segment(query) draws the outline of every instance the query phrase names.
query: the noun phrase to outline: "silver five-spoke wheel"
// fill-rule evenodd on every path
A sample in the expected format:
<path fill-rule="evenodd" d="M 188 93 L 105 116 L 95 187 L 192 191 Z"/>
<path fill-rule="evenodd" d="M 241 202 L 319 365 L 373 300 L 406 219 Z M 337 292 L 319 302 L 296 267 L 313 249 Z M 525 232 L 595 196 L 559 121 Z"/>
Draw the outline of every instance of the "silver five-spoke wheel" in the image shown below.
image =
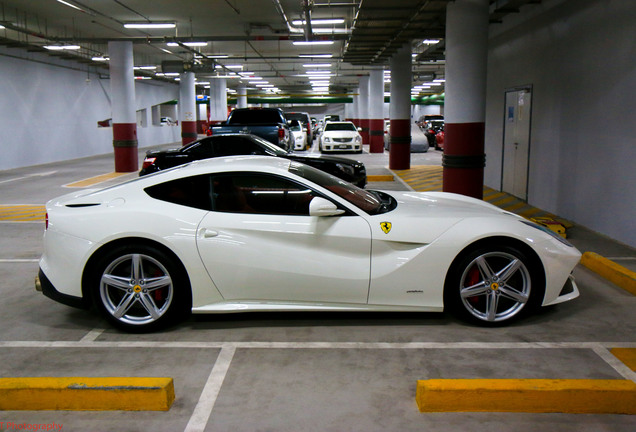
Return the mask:
<path fill-rule="evenodd" d="M 449 271 L 445 287 L 445 305 L 463 318 L 485 324 L 495 324 L 508 322 L 536 306 L 541 300 L 544 289 L 537 262 L 517 248 L 501 245 L 497 247 L 483 247 L 464 254 L 454 261 Z"/>
<path fill-rule="evenodd" d="M 147 255 L 139 254 L 128 254 L 120 257 L 111 263 L 104 271 L 101 278 L 100 289 L 100 296 L 106 310 L 116 319 L 128 324 L 137 325 L 144 325 L 157 320 L 167 311 L 173 299 L 174 291 L 171 278 L 165 267 L 157 260 Z"/>
<path fill-rule="evenodd" d="M 491 322 L 504 321 L 519 313 L 528 301 L 531 289 L 531 279 L 529 271 L 524 263 L 518 258 L 510 254 L 501 252 L 489 252 L 476 257 L 466 268 L 460 280 L 460 294 L 462 302 L 467 311 L 478 319 Z"/>
<path fill-rule="evenodd" d="M 128 244 L 109 250 L 95 263 L 92 282 L 94 304 L 113 325 L 125 331 L 142 332 L 157 330 L 184 318 L 190 313 L 192 301 L 188 275 L 182 265 L 171 253 L 152 246 L 140 244 Z"/>

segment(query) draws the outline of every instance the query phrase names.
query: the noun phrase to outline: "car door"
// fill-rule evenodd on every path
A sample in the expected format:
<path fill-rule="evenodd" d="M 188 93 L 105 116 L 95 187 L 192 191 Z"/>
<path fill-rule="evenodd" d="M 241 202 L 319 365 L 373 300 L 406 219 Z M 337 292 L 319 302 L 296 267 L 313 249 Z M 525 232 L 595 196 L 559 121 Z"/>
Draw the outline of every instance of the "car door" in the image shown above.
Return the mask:
<path fill-rule="evenodd" d="M 366 303 L 369 289 L 371 234 L 368 222 L 359 216 L 348 213 L 342 216 L 326 217 L 309 216 L 309 201 L 318 194 L 306 186 L 278 176 L 249 173 L 220 174 L 213 178 L 213 210 L 200 223 L 197 238 L 199 253 L 210 276 L 226 301 L 257 301 L 279 303 L 292 302 Z"/>

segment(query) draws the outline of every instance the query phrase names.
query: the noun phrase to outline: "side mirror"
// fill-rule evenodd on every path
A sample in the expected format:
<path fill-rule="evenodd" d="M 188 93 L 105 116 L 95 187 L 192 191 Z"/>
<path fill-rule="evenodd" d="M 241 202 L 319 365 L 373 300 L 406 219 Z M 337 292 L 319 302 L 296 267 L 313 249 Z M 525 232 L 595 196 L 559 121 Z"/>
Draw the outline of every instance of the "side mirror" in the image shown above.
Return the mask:
<path fill-rule="evenodd" d="M 311 201 L 309 205 L 309 212 L 310 216 L 335 216 L 343 214 L 345 210 L 338 209 L 336 205 L 330 201 L 320 197 L 314 197 Z"/>
<path fill-rule="evenodd" d="M 362 132 L 362 128 L 360 127 L 358 127 L 357 130 L 358 132 Z"/>

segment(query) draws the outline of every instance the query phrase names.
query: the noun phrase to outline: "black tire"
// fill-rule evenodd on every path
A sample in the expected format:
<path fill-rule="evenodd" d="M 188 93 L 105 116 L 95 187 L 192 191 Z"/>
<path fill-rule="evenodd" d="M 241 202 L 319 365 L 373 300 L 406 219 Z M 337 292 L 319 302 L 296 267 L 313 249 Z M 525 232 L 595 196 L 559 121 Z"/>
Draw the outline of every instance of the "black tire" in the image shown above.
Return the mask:
<path fill-rule="evenodd" d="M 96 307 L 114 327 L 128 332 L 141 333 L 159 330 L 187 317 L 191 311 L 192 297 L 189 279 L 182 265 L 171 255 L 159 249 L 147 245 L 140 244 L 116 247 L 101 257 L 94 268 L 90 281 L 93 301 Z"/>
<path fill-rule="evenodd" d="M 542 301 L 545 290 L 542 274 L 535 261 L 517 248 L 504 245 L 477 248 L 458 257 L 451 266 L 446 278 L 444 293 L 445 308 L 463 320 L 486 326 L 492 326 L 511 323 L 538 307 Z"/>

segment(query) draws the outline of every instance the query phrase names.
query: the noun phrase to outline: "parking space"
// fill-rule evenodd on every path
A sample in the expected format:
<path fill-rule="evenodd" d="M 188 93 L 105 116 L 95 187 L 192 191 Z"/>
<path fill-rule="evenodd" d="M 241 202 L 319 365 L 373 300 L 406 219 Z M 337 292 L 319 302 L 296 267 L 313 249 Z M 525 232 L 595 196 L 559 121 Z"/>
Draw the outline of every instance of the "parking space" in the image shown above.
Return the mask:
<path fill-rule="evenodd" d="M 636 426 L 635 416 L 589 414 L 469 413 L 420 413 L 415 402 L 416 381 L 421 379 L 516 378 L 636 380 L 636 374 L 608 350 L 615 348 L 636 348 L 636 297 L 579 265 L 574 272 L 582 295 L 579 299 L 548 308 L 511 326 L 495 328 L 474 327 L 441 313 L 260 313 L 196 316 L 164 332 L 139 335 L 117 332 L 96 315 L 57 304 L 34 290 L 33 281 L 37 272 L 44 221 L 40 220 L 0 220 L 0 360 L 3 376 L 174 377 L 176 399 L 169 412 L 4 411 L 0 417 L 2 431 L 8 425 L 56 424 L 68 431 L 146 430 L 169 431 L 463 431 L 472 429 L 567 431 L 632 431 Z M 108 156 L 33 168 L 0 172 L 0 210 L 21 204 L 40 206 L 47 200 L 70 190 L 63 186 L 112 171 L 112 161 Z M 631 261 L 635 251 L 580 227 L 570 229 L 570 238 L 579 249 Z M 365 154 L 353 156 L 366 163 L 369 175 L 385 175 L 387 156 Z M 414 154 L 412 164 L 440 166 L 441 152 Z M 371 184 L 369 188 L 406 189 L 402 179 Z M 135 173 L 108 180 L 114 182 L 134 177 Z"/>

